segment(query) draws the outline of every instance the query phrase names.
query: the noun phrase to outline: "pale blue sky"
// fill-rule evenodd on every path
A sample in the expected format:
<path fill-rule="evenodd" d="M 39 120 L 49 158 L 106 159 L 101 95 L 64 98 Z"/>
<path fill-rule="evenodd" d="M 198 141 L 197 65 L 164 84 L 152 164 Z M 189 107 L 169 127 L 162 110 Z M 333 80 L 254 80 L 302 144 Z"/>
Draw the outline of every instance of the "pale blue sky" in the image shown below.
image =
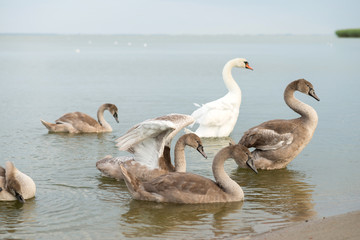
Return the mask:
<path fill-rule="evenodd" d="M 0 33 L 46 33 L 69 34 L 332 34 L 336 29 L 347 28 L 360 28 L 360 0 L 303 0 L 299 1 L 285 0 L 194 0 L 0 0 Z"/>

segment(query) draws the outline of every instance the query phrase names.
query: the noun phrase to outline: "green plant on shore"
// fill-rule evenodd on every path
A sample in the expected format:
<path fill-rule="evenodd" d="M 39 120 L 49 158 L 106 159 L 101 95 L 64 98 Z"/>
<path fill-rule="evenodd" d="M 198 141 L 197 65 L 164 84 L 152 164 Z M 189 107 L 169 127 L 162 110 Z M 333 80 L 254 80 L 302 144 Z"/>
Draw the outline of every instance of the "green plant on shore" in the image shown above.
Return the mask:
<path fill-rule="evenodd" d="M 335 32 L 338 37 L 360 37 L 360 28 L 356 28 L 358 29 L 346 29 L 338 30 Z"/>

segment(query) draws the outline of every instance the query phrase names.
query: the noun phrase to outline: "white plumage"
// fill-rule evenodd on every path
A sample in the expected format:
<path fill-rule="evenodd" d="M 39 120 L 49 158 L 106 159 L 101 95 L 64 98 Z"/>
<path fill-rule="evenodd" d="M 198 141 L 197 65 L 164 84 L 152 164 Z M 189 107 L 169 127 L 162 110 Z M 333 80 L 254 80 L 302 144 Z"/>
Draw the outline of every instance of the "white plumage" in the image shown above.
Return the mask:
<path fill-rule="evenodd" d="M 236 58 L 226 63 L 223 70 L 223 79 L 226 86 L 229 92 L 223 97 L 217 100 L 204 104 L 196 110 L 191 114 L 199 125 L 198 129 L 195 132 L 198 136 L 203 137 L 225 137 L 229 136 L 233 129 L 237 121 L 238 116 L 241 102 L 241 90 L 233 78 L 230 70 L 234 67 L 252 69 L 249 65 L 246 59 L 240 58 Z"/>
<path fill-rule="evenodd" d="M 168 156 L 164 156 L 164 149 L 167 149 L 167 154 L 170 154 L 171 141 L 178 132 L 182 129 L 195 121 L 194 118 L 188 115 L 180 114 L 168 114 L 168 115 L 146 120 L 134 126 L 125 134 L 116 140 L 117 141 L 117 145 L 121 151 L 128 151 L 134 155 L 130 157 L 117 157 L 107 156 L 96 163 L 97 167 L 104 175 L 118 179 L 122 179 L 122 175 L 119 165 L 124 162 L 127 162 L 132 165 L 136 165 L 138 169 L 139 174 L 142 174 L 143 178 L 147 178 L 154 174 L 159 174 L 170 170 L 169 169 L 165 170 L 164 167 L 171 167 L 169 166 L 160 166 L 160 164 L 166 164 L 164 159 Z M 199 139 L 199 145 L 201 142 L 200 137 Z M 152 171 L 150 171 L 155 169 L 159 171 Z M 166 160 L 171 161 L 171 158 Z"/>
<path fill-rule="evenodd" d="M 159 167 L 158 160 L 162 155 L 165 144 L 165 141 L 171 132 L 175 130 L 176 128 L 173 122 L 165 120 L 156 120 L 151 119 L 143 122 L 135 126 L 131 129 L 124 135 L 116 140 L 120 151 L 128 151 L 134 154 L 134 159 L 138 162 L 150 168 L 150 169 L 154 169 Z"/>

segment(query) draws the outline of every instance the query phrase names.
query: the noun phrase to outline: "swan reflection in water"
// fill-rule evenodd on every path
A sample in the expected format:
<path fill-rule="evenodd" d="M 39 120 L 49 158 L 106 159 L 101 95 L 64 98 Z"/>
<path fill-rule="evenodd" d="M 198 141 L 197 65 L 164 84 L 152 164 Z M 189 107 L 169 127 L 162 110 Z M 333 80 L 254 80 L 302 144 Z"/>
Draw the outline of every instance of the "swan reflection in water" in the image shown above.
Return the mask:
<path fill-rule="evenodd" d="M 29 227 L 33 226 L 33 225 L 37 218 L 37 214 L 35 210 L 37 205 L 35 198 L 30 199 L 26 200 L 26 204 L 21 203 L 17 201 L 4 202 L 0 202 L 0 233 L 1 239 L 12 239 L 17 232 L 18 228 L 21 232 L 21 228 L 19 229 L 19 225 L 21 225 Z"/>
<path fill-rule="evenodd" d="M 190 229 L 203 229 L 198 232 L 199 237 L 204 236 L 204 231 L 209 231 L 212 236 L 216 236 L 224 234 L 229 235 L 235 227 L 236 222 L 226 219 L 234 213 L 240 212 L 243 202 L 220 203 L 204 204 L 184 204 L 162 203 L 149 202 L 145 201 L 132 200 L 128 205 L 129 209 L 126 213 L 121 215 L 120 223 L 125 222 L 127 227 L 123 234 L 127 237 L 146 237 L 160 235 L 163 237 L 169 237 L 176 233 L 183 232 L 184 237 Z M 196 237 L 196 233 L 193 230 L 190 237 Z M 208 228 L 209 223 L 213 227 L 209 230 Z M 206 226 L 206 230 L 200 226 Z"/>
<path fill-rule="evenodd" d="M 306 182 L 307 178 L 308 178 L 304 172 L 293 170 L 286 168 L 272 171 L 260 170 L 258 175 L 249 174 L 251 170 L 249 169 L 241 169 L 231 163 L 231 165 L 224 166 L 227 170 L 234 169 L 229 171 L 229 176 L 238 183 L 243 189 L 245 193 L 245 206 L 251 205 L 258 210 L 262 210 L 271 214 L 278 216 L 280 215 L 284 221 L 299 221 L 306 220 L 316 215 L 316 211 L 314 209 L 314 203 L 312 196 L 315 186 Z M 210 159 L 216 154 L 218 150 L 230 143 L 234 143 L 233 139 L 229 137 L 225 138 L 202 138 L 204 147 Z"/>
<path fill-rule="evenodd" d="M 293 221 L 301 221 L 306 220 L 316 215 L 316 211 L 314 209 L 314 203 L 312 196 L 315 186 L 305 182 L 307 177 L 305 173 L 285 168 L 284 169 L 269 171 L 264 171 L 260 170 L 256 176 L 252 176 L 248 174 L 241 169 L 234 170 L 231 175 L 232 178 L 242 186 L 244 186 L 245 198 L 246 203 L 259 210 L 269 213 L 276 216 L 280 215 L 283 222 Z M 268 219 L 269 224 L 274 219 Z"/>

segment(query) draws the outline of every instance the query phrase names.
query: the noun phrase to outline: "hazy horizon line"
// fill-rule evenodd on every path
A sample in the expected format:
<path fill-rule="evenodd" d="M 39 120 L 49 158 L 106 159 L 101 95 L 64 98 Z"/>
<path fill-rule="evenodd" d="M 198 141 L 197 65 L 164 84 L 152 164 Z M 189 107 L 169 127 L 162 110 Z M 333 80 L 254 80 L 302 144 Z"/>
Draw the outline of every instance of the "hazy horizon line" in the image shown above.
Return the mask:
<path fill-rule="evenodd" d="M 182 33 L 175 34 L 167 33 L 20 33 L 5 33 L 7 32 L 1 33 L 0 31 L 0 35 L 68 35 L 91 36 L 95 36 L 93 35 L 100 36 L 151 36 L 149 35 L 156 36 L 327 36 L 332 35 L 336 36 L 335 32 L 331 34 L 332 33 L 272 33 L 244 34 L 227 33 L 211 34 L 204 34 Z"/>

